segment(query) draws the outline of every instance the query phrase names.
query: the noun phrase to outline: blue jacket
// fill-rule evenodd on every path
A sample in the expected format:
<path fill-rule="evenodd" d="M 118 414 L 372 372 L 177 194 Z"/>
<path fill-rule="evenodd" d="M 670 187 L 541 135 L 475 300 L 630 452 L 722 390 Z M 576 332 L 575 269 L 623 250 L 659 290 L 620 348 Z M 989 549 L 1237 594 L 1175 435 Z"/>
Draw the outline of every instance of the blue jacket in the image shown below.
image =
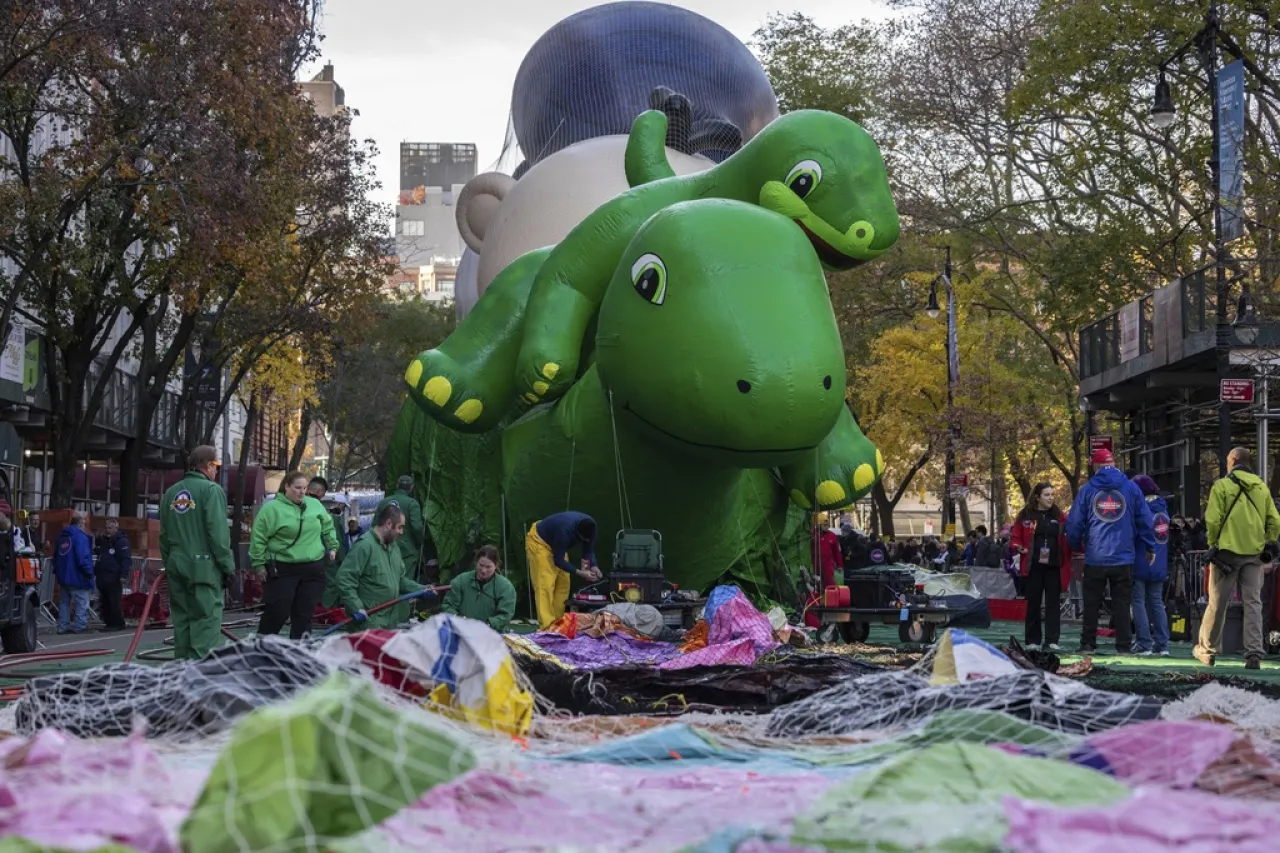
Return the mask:
<path fill-rule="evenodd" d="M 1083 542 L 1086 565 L 1103 567 L 1132 566 L 1137 558 L 1135 543 L 1142 542 L 1149 551 L 1156 548 L 1151 511 L 1140 489 L 1115 467 L 1106 467 L 1099 470 L 1078 492 L 1067 519 L 1066 534 L 1072 550 L 1079 553 Z"/>
<path fill-rule="evenodd" d="M 122 531 L 117 531 L 114 538 L 109 539 L 104 533 L 97 541 L 97 554 L 96 577 L 107 580 L 122 580 L 126 578 L 131 570 L 131 556 L 129 543 L 127 535 Z"/>
<path fill-rule="evenodd" d="M 1170 538 L 1171 522 L 1166 502 L 1163 498 L 1154 495 L 1147 497 L 1146 502 L 1152 514 L 1155 543 L 1155 563 L 1148 564 L 1147 555 L 1151 551 L 1141 542 L 1135 542 L 1137 557 L 1134 568 L 1134 579 L 1146 582 L 1165 582 L 1168 578 L 1168 550 Z"/>
<path fill-rule="evenodd" d="M 68 526 L 60 533 L 55 549 L 55 577 L 60 585 L 67 588 L 93 588 L 94 582 L 93 544 L 90 535 L 75 526 Z"/>
<path fill-rule="evenodd" d="M 594 551 L 596 538 L 595 523 L 591 517 L 583 513 L 568 511 L 548 516 L 536 524 L 537 535 L 549 546 L 553 553 L 556 566 L 571 574 L 577 569 L 568 563 L 568 551 L 577 544 L 582 546 L 582 557 L 592 565 L 598 565 Z M 588 540 L 584 542 L 579 535 L 579 526 L 588 521 L 593 529 Z"/>

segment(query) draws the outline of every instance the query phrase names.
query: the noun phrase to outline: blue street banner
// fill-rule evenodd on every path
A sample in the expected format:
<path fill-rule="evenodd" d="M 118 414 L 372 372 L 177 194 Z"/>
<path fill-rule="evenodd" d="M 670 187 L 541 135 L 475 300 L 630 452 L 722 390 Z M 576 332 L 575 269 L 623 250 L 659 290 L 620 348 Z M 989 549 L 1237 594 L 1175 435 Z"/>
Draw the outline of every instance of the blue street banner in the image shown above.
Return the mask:
<path fill-rule="evenodd" d="M 1245 97 L 1242 61 L 1236 61 L 1225 66 L 1218 72 L 1219 174 L 1218 190 L 1221 207 L 1221 220 L 1224 242 L 1230 242 L 1244 236 L 1244 176 L 1242 159 L 1245 123 Z"/>

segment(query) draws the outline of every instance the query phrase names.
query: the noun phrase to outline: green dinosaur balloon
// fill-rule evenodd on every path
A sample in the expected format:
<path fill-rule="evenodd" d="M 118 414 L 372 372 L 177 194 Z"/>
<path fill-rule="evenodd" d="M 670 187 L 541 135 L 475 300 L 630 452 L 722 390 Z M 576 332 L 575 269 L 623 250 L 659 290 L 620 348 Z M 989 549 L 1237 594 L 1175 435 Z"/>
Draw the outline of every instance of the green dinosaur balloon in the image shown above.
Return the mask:
<path fill-rule="evenodd" d="M 528 288 L 509 287 L 508 298 L 477 307 L 443 346 L 419 355 L 404 375 L 411 393 L 432 416 L 454 429 L 478 433 L 494 428 L 507 413 L 512 394 L 531 404 L 560 397 L 590 364 L 591 327 L 616 266 L 641 224 L 661 209 L 687 200 L 721 198 L 756 203 L 793 221 L 825 268 L 848 269 L 880 255 L 898 239 L 899 223 L 880 152 L 868 134 L 854 122 L 830 112 L 798 111 L 779 117 L 731 157 L 706 172 L 676 177 L 665 160 L 666 115 L 652 110 L 637 117 L 629 142 L 626 167 L 631 189 L 599 207 L 552 249 L 533 252 L 512 263 L 489 288 L 498 287 L 512 279 L 533 276 Z"/>
<path fill-rule="evenodd" d="M 412 470 L 425 496 L 427 518 L 444 563 L 469 529 L 490 537 L 501 531 L 503 507 L 519 554 L 529 523 L 569 508 L 592 514 L 606 533 L 626 527 L 654 528 L 663 532 L 669 579 L 688 587 L 704 587 L 728 572 L 745 582 L 764 583 L 764 564 L 807 560 L 806 508 L 843 506 L 869 491 L 882 470 L 881 455 L 862 434 L 844 402 L 845 358 L 821 265 L 805 233 L 784 215 L 739 201 L 712 199 L 666 205 L 643 224 L 623 248 L 602 294 L 589 367 L 559 400 L 542 404 L 494 431 L 476 436 L 447 429 L 407 400 L 388 461 L 391 474 Z M 490 299 L 509 309 L 523 304 L 530 277 L 496 278 L 475 309 Z"/>

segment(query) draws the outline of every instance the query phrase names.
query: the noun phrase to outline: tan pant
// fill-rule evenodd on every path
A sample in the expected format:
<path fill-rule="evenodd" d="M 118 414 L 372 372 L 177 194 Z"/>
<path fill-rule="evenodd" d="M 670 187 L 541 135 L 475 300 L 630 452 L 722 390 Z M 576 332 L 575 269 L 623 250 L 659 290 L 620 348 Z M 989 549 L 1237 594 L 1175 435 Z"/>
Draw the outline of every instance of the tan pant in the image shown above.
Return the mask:
<path fill-rule="evenodd" d="M 1201 625 L 1197 650 L 1215 655 L 1219 653 L 1230 598 L 1238 582 L 1243 609 L 1243 638 L 1246 657 L 1262 657 L 1264 653 L 1261 593 L 1265 577 L 1259 556 L 1245 557 L 1231 555 L 1229 559 L 1237 568 L 1233 571 L 1222 571 L 1217 564 L 1210 566 L 1208 585 L 1208 601 Z"/>

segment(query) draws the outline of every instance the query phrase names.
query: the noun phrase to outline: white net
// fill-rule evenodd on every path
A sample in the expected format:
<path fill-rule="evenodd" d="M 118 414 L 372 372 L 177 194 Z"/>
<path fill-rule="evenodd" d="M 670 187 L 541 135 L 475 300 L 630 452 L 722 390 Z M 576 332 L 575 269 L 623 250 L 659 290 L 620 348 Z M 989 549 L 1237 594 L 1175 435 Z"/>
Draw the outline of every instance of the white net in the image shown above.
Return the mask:
<path fill-rule="evenodd" d="M 441 615 L 398 631 L 373 631 L 302 642 L 257 637 L 224 647 L 203 660 L 150 666 L 113 664 L 34 679 L 0 719 L 9 736 L 0 747 L 0 849 L 224 852 L 241 851 L 694 851 L 698 853 L 796 853 L 824 850 L 904 851 L 1263 850 L 1280 827 L 1280 703 L 1252 690 L 1212 683 L 1168 689 L 1169 676 L 1154 675 L 1147 684 L 1172 700 L 1090 687 L 1100 671 L 1076 666 L 1077 678 L 1051 674 L 953 628 L 925 653 L 865 644 L 802 648 L 798 627 L 773 624 L 733 588 L 724 588 L 691 632 L 664 640 L 645 639 L 631 622 L 573 617 L 548 633 L 501 637 L 481 623 Z"/>

